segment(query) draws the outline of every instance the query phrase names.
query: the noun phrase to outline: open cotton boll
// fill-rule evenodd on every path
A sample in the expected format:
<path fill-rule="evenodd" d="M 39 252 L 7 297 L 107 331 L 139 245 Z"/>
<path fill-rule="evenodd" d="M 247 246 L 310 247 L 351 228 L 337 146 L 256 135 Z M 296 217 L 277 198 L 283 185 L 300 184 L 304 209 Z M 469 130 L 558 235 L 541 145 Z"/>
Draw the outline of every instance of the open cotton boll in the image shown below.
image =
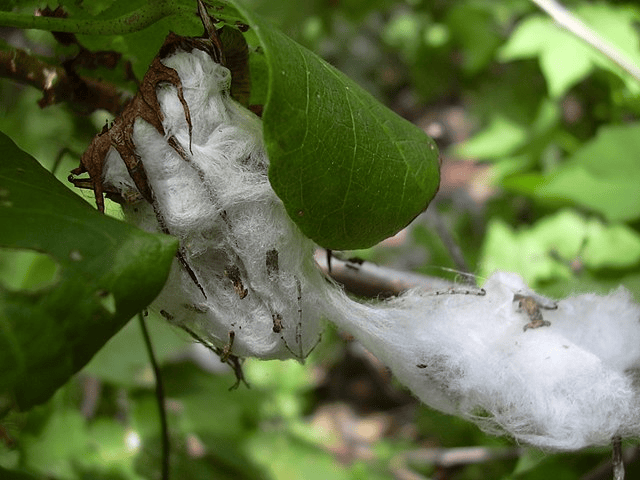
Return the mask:
<path fill-rule="evenodd" d="M 180 52 L 164 59 L 162 63 L 178 72 L 192 121 L 191 137 L 184 110 L 173 85 L 163 84 L 156 91 L 164 117 L 165 139 L 151 125 L 140 119 L 136 121 L 133 139 L 154 196 L 154 207 L 144 201 L 122 206 L 126 217 L 135 224 L 148 230 L 164 230 L 179 238 L 181 255 L 191 272 L 176 260 L 164 289 L 152 306 L 171 321 L 188 329 L 206 342 L 238 356 L 254 356 L 262 358 L 304 358 L 319 340 L 321 324 L 321 294 L 325 281 L 314 265 L 312 255 L 313 243 L 299 233 L 287 216 L 283 206 L 271 188 L 267 176 L 268 161 L 262 140 L 261 121 L 229 97 L 230 72 L 203 51 L 196 49 L 189 53 Z M 104 170 L 104 183 L 118 190 L 125 199 L 135 198 L 137 190 L 117 152 L 111 149 Z M 174 137 L 183 150 L 182 156 L 166 140 Z"/>
<path fill-rule="evenodd" d="M 640 436 L 640 307 L 632 301 L 630 294 L 622 288 L 607 296 L 582 295 L 559 301 L 555 310 L 543 310 L 544 319 L 552 325 L 534 329 L 523 330 L 529 319 L 526 312 L 520 311 L 515 295 L 534 295 L 516 274 L 496 273 L 485 283 L 485 296 L 455 294 L 435 296 L 431 293 L 415 290 L 383 304 L 364 306 L 345 298 L 336 298 L 334 304 L 339 311 L 334 315 L 335 322 L 350 332 L 394 372 L 397 378 L 427 404 L 441 411 L 467 418 L 491 433 L 507 433 L 520 441 L 550 449 L 570 450 L 609 443 L 613 436 Z"/>

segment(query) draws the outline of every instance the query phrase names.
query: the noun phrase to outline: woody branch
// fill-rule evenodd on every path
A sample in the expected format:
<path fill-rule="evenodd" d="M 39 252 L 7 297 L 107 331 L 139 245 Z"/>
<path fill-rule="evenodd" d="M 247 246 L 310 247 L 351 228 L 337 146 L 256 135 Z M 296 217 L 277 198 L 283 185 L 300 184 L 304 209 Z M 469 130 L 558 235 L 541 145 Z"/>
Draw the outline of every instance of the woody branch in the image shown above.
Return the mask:
<path fill-rule="evenodd" d="M 5 48 L 0 51 L 0 77 L 8 78 L 18 83 L 29 85 L 43 91 L 43 98 L 38 102 L 41 108 L 58 103 L 67 102 L 81 108 L 88 113 L 98 109 L 104 109 L 116 115 L 131 97 L 129 93 L 124 92 L 111 83 L 84 76 L 68 73 L 62 66 L 49 63 L 22 50 L 5 44 Z"/>

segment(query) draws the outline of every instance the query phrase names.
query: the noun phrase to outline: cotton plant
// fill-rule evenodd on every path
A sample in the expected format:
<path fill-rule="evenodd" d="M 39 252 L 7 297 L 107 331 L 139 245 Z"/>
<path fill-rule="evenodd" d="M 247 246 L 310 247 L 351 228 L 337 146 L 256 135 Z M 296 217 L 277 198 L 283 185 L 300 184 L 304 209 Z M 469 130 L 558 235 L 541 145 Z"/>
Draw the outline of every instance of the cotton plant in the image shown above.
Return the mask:
<path fill-rule="evenodd" d="M 461 291 L 454 289 L 436 292 L 416 288 L 390 300 L 365 303 L 353 300 L 319 270 L 312 255 L 316 245 L 298 229 L 268 181 L 269 160 L 263 143 L 261 119 L 230 97 L 231 73 L 209 49 L 182 45 L 160 59 L 163 67 L 175 71 L 180 79 L 154 84 L 159 109 L 157 115 L 133 119 L 132 140 L 133 158 L 107 144 L 104 163 L 100 165 L 100 188 L 121 200 L 126 220 L 144 229 L 169 233 L 180 239 L 180 252 L 166 285 L 151 307 L 214 349 L 226 360 L 230 356 L 303 360 L 320 340 L 324 321 L 329 321 L 349 332 L 393 371 L 394 375 L 424 403 L 436 409 L 468 419 L 491 433 L 510 435 L 518 441 L 549 449 L 570 450 L 609 443 L 613 437 L 640 436 L 640 307 L 623 287 L 605 296 L 586 294 L 555 301 L 536 295 L 517 274 L 496 271 L 479 290 Z"/>

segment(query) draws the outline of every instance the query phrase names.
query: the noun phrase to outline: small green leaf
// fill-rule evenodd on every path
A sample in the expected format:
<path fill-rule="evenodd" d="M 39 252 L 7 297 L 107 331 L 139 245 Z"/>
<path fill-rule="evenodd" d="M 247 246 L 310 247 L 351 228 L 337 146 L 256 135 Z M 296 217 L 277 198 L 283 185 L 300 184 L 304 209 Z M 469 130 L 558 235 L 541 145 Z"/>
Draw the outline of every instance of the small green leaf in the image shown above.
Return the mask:
<path fill-rule="evenodd" d="M 485 129 L 484 129 L 456 149 L 456 154 L 469 158 L 479 158 L 483 159 L 492 158 L 499 158 L 508 155 L 524 144 L 528 138 L 528 128 L 521 124 L 507 117 L 498 113 L 494 114 Z"/>
<path fill-rule="evenodd" d="M 548 453 L 537 449 L 529 448 L 524 451 L 524 452 L 519 458 L 512 473 L 513 477 L 522 475 L 533 470 L 537 467 L 549 457 Z"/>
<path fill-rule="evenodd" d="M 368 247 L 397 232 L 424 210 L 437 191 L 439 183 L 439 156 L 435 143 L 418 128 L 390 111 L 340 72 L 262 20 L 245 13 L 246 18 L 261 42 L 269 70 L 269 91 L 263 117 L 265 142 L 271 163 L 269 177 L 273 188 L 283 202 L 288 213 L 306 235 L 324 247 L 335 249 L 352 249 Z"/>
<path fill-rule="evenodd" d="M 108 342 L 91 360 L 84 368 L 82 372 L 106 382 L 122 387 L 136 388 L 140 386 L 143 380 L 142 373 L 149 364 L 149 357 L 145 347 L 144 340 L 140 333 L 140 326 L 138 322 L 129 322 L 115 335 Z M 153 342 L 155 357 L 159 364 L 163 364 L 167 358 L 173 358 L 191 342 L 191 337 L 187 340 L 183 331 L 172 325 L 163 318 L 149 311 L 149 316 L 146 320 L 146 324 Z"/>
<path fill-rule="evenodd" d="M 587 239 L 581 256 L 585 264 L 595 268 L 624 268 L 637 264 L 640 260 L 640 236 L 633 230 L 625 225 L 619 224 L 608 226 L 592 219 L 587 225 Z"/>
<path fill-rule="evenodd" d="M 178 242 L 169 236 L 146 233 L 99 213 L 60 183 L 31 157 L 20 149 L 5 135 L 0 133 L 0 239 L 0 247 L 41 252 L 49 257 L 48 263 L 54 266 L 53 272 L 26 282 L 17 289 L 15 284 L 0 283 L 0 395 L 13 395 L 22 409 L 45 401 L 92 357 L 132 316 L 150 303 L 159 292 L 165 282 Z M 38 288 L 24 289 L 30 282 L 36 282 Z M 38 271 L 49 270 L 46 262 Z"/>
<path fill-rule="evenodd" d="M 609 221 L 632 221 L 640 218 L 640 153 L 640 122 L 623 125 L 602 127 L 595 138 L 588 142 L 555 172 L 545 177 L 544 181 L 533 192 L 536 197 L 545 199 L 570 201 L 603 214 Z"/>

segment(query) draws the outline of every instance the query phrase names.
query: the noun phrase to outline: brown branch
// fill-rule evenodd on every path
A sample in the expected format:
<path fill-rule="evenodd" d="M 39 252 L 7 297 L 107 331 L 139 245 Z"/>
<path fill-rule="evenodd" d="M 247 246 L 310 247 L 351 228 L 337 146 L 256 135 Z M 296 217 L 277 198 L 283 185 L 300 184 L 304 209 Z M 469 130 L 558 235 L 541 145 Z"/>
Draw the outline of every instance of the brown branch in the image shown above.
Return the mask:
<path fill-rule="evenodd" d="M 51 64 L 20 49 L 3 44 L 4 49 L 0 50 L 0 77 L 8 78 L 18 83 L 29 85 L 43 91 L 43 98 L 38 102 L 41 108 L 58 103 L 67 102 L 79 108 L 86 114 L 98 109 L 103 109 L 115 114 L 121 111 L 126 102 L 131 98 L 131 94 L 122 91 L 113 84 L 88 77 L 77 75 L 69 75 L 62 66 Z"/>
<path fill-rule="evenodd" d="M 445 290 L 455 287 L 454 283 L 442 278 L 427 276 L 410 272 L 401 271 L 377 265 L 373 263 L 355 259 L 343 260 L 335 256 L 331 257 L 331 267 L 329 271 L 325 250 L 317 250 L 315 257 L 316 262 L 323 272 L 345 287 L 348 292 L 367 297 L 375 298 L 396 295 L 411 288 L 419 287 L 430 290 Z"/>
<path fill-rule="evenodd" d="M 413 470 L 413 468 L 419 469 L 426 466 L 434 467 L 438 470 L 444 470 L 447 477 L 446 472 L 463 466 L 486 463 L 491 461 L 517 458 L 523 454 L 525 450 L 519 447 L 507 447 L 503 448 L 497 447 L 461 447 L 457 448 L 425 448 L 404 452 L 394 457 L 389 464 L 395 479 L 403 480 L 426 480 L 426 478 Z"/>

